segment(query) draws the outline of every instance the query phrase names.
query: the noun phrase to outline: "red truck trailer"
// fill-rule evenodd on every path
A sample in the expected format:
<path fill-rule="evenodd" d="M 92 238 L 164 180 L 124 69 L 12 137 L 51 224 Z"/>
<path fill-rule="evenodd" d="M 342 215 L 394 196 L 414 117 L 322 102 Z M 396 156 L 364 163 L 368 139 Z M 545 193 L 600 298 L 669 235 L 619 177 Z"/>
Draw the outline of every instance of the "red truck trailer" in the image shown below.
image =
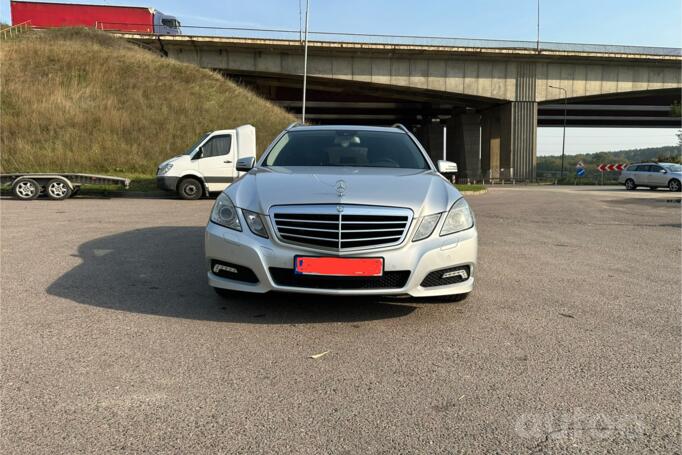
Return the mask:
<path fill-rule="evenodd" d="M 31 26 L 41 28 L 68 27 L 87 27 L 107 30 L 140 33 L 171 34 L 180 34 L 180 23 L 175 17 L 164 14 L 152 8 L 142 7 L 103 5 L 60 3 L 12 0 L 11 5 L 12 24 L 29 22 Z"/>

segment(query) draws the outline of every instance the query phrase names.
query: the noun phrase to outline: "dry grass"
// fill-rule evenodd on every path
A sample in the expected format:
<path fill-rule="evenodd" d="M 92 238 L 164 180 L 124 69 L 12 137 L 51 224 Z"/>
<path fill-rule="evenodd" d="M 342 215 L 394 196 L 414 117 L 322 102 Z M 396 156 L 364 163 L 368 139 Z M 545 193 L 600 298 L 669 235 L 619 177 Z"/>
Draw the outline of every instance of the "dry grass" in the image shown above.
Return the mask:
<path fill-rule="evenodd" d="M 153 173 L 158 163 L 183 151 L 205 131 L 230 128 L 249 122 L 256 127 L 259 151 L 263 149 L 294 117 L 251 92 L 209 71 L 163 58 L 105 34 L 86 30 L 63 29 L 29 33 L 18 39 L 0 42 L 0 168 L 3 172 L 20 171 L 64 171 L 126 173 Z"/>

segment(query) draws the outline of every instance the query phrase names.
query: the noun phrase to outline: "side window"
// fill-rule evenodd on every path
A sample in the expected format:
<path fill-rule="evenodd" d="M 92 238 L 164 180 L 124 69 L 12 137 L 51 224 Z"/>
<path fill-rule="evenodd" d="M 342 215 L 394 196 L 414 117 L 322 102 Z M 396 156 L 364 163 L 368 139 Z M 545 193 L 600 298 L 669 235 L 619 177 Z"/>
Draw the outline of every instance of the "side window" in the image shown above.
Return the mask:
<path fill-rule="evenodd" d="M 661 166 L 655 165 L 651 165 L 650 168 L 650 172 L 660 172 L 663 168 Z"/>
<path fill-rule="evenodd" d="M 628 166 L 627 171 L 630 172 L 638 172 L 640 166 L 636 165 L 630 165 L 632 166 Z"/>
<path fill-rule="evenodd" d="M 202 146 L 202 150 L 203 150 L 201 158 L 206 158 L 226 155 L 230 152 L 232 135 L 225 135 L 223 136 L 215 136 L 210 139 Z"/>
<path fill-rule="evenodd" d="M 650 166 L 648 165 L 639 165 L 638 168 L 638 172 L 649 172 L 650 168 Z"/>

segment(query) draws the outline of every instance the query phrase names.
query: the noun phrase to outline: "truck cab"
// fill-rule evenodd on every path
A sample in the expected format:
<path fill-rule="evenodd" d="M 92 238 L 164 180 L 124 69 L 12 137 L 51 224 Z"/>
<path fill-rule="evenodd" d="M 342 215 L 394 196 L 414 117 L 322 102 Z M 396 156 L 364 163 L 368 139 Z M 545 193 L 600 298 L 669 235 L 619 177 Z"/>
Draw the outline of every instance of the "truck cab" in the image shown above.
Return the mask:
<path fill-rule="evenodd" d="M 174 16 L 165 14 L 157 10 L 154 10 L 154 33 L 161 35 L 178 35 L 182 33 L 179 20 Z"/>
<path fill-rule="evenodd" d="M 240 173 L 237 169 L 237 160 L 256 156 L 256 135 L 255 128 L 251 125 L 244 125 L 234 129 L 218 130 L 206 133 L 202 136 L 182 154 L 165 161 L 158 166 L 156 178 L 158 187 L 164 190 L 175 192 L 180 198 L 190 200 L 198 199 L 212 192 L 221 192 L 237 178 Z"/>

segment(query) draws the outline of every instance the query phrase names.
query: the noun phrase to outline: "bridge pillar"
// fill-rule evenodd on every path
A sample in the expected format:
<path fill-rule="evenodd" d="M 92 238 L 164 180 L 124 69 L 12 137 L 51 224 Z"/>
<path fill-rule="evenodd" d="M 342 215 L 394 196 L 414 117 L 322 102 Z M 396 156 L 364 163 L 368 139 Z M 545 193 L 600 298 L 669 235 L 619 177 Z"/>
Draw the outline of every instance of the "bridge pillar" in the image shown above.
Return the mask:
<path fill-rule="evenodd" d="M 427 152 L 434 163 L 438 160 L 443 159 L 443 124 L 437 122 L 433 122 L 429 119 L 423 122 L 419 128 L 416 136 Z"/>
<path fill-rule="evenodd" d="M 467 179 L 477 180 L 481 178 L 480 143 L 480 114 L 467 113 L 463 114 L 455 115 L 447 121 L 447 159 L 458 164 L 458 171 L 457 178 L 459 182 L 462 179 Z"/>
<path fill-rule="evenodd" d="M 481 165 L 484 178 L 493 179 L 503 179 L 534 180 L 536 167 L 537 121 L 537 101 L 514 101 L 487 110 L 482 113 L 481 130 L 482 139 L 481 150 Z"/>

